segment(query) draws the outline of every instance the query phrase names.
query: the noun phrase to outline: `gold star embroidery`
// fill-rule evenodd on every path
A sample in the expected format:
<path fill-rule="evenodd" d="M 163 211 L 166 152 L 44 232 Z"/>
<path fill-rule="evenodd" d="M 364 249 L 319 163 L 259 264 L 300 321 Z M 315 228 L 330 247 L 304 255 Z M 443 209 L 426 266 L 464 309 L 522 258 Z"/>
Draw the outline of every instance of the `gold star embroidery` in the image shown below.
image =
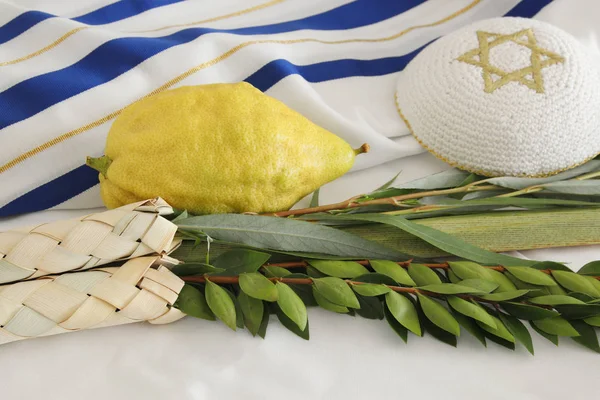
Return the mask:
<path fill-rule="evenodd" d="M 479 44 L 478 48 L 471 50 L 461 56 L 456 60 L 480 67 L 482 68 L 482 74 L 485 86 L 485 92 L 490 93 L 508 83 L 513 81 L 522 84 L 539 93 L 544 93 L 544 89 L 542 72 L 542 68 L 565 61 L 564 57 L 550 51 L 543 49 L 538 46 L 537 41 L 532 29 L 525 29 L 515 33 L 506 35 L 481 31 L 477 31 L 477 36 Z M 507 42 L 512 42 L 530 49 L 531 50 L 530 65 L 526 67 L 510 72 L 506 72 L 501 69 L 490 64 L 489 55 L 490 49 Z M 494 81 L 492 75 L 495 75 L 501 78 Z"/>

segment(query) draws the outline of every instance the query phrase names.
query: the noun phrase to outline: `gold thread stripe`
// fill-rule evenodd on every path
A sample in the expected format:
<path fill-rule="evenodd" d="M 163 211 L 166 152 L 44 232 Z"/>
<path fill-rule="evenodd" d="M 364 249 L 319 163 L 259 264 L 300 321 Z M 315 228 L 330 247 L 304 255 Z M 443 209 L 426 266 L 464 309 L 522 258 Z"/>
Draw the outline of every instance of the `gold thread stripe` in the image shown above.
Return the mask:
<path fill-rule="evenodd" d="M 135 101 L 138 101 L 166 90 L 195 73 L 218 63 L 228 58 L 242 49 L 251 45 L 258 44 L 293 44 L 310 42 L 324 44 L 364 43 L 383 42 L 390 41 L 400 37 L 416 29 L 431 27 L 442 24 L 468 11 L 482 1 L 480 0 L 475 0 L 467 6 L 455 12 L 444 18 L 429 24 L 418 25 L 410 27 L 396 34 L 387 37 L 370 39 L 350 39 L 334 41 L 326 41 L 313 38 L 309 38 L 288 40 L 279 40 L 271 39 L 250 41 L 239 44 L 228 51 L 211 60 L 193 67 L 180 75 L 168 81 L 156 89 Z M 0 167 L 0 174 L 3 173 L 24 161 L 62 142 L 105 123 L 119 115 L 126 108 L 124 107 L 116 111 L 91 123 L 71 131 L 65 133 L 50 140 L 35 148 L 24 153 Z"/>
<path fill-rule="evenodd" d="M 123 33 L 138 33 L 153 32 L 176 27 L 183 27 L 212 22 L 242 15 L 262 9 L 263 9 L 284 1 L 285 0 L 272 0 L 265 3 L 239 11 L 220 16 L 215 17 L 208 19 L 185 24 L 172 25 L 151 30 L 141 31 L 120 31 Z M 71 30 L 50 44 L 40 49 L 25 56 L 12 60 L 4 62 L 0 62 L 0 67 L 19 63 L 38 56 L 54 48 L 67 39 L 80 31 L 90 28 L 90 26 L 83 26 Z"/>

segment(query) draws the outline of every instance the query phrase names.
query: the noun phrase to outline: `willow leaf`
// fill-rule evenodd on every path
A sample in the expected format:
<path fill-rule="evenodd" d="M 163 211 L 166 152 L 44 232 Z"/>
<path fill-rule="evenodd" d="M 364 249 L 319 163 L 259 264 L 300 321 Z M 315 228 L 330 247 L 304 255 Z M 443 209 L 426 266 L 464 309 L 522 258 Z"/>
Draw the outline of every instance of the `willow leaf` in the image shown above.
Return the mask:
<path fill-rule="evenodd" d="M 405 219 L 393 216 L 380 214 L 360 214 L 358 215 L 343 215 L 336 217 L 343 220 L 366 221 L 390 225 L 398 228 L 411 234 L 448 253 L 477 262 L 488 264 L 499 264 L 508 266 L 529 265 L 536 263 L 538 261 L 525 260 L 485 250 L 463 241 L 451 235 L 424 225 L 416 224 Z"/>
<path fill-rule="evenodd" d="M 557 193 L 561 193 L 583 195 L 600 195 L 600 180 L 569 180 L 565 181 L 558 181 L 543 185 L 544 189 L 553 192 Z"/>
<path fill-rule="evenodd" d="M 219 276 L 235 276 L 249 272 L 255 272 L 264 264 L 269 260 L 270 256 L 268 253 L 246 249 L 234 249 L 221 254 L 213 263 L 214 267 L 225 270 L 221 272 L 216 272 L 211 275 Z"/>
<path fill-rule="evenodd" d="M 341 230 L 304 221 L 282 218 L 234 214 L 219 214 L 193 217 L 179 221 L 178 228 L 184 232 L 201 232 L 215 239 L 231 243 L 235 243 L 264 249 L 287 252 L 316 253 L 322 253 L 335 256 L 363 258 L 408 259 L 406 255 L 378 244 Z"/>
<path fill-rule="evenodd" d="M 486 183 L 507 188 L 518 190 L 533 186 L 541 185 L 573 178 L 593 171 L 600 170 L 600 161 L 596 160 L 592 160 L 580 166 L 564 172 L 545 178 L 528 178 L 506 177 L 499 177 L 486 180 Z"/>
<path fill-rule="evenodd" d="M 309 207 L 313 208 L 319 206 L 319 200 L 320 188 L 319 188 L 314 191 L 310 201 Z"/>
<path fill-rule="evenodd" d="M 459 186 L 471 173 L 453 168 L 448 170 L 421 178 L 401 185 L 400 188 L 409 189 L 423 189 L 427 190 L 451 188 Z"/>

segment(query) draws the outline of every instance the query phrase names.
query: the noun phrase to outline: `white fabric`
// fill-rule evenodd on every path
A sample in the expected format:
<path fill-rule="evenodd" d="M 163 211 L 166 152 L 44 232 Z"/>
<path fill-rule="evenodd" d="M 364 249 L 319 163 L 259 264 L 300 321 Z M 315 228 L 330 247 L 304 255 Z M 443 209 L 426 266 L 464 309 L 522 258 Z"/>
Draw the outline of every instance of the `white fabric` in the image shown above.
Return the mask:
<path fill-rule="evenodd" d="M 423 399 L 488 399 L 492 400 L 579 399 L 597 397 L 598 355 L 566 339 L 556 348 L 538 335 L 533 334 L 536 356 L 532 357 L 521 347 L 514 353 L 492 344 L 485 350 L 465 332 L 456 350 L 429 337 L 410 337 L 407 346 L 384 323 L 310 309 L 309 313 L 311 340 L 305 343 L 272 320 L 265 340 L 252 338 L 246 331 L 232 332 L 222 324 L 188 318 L 173 324 L 158 327 L 141 324 L 57 336 L 16 343 L 0 347 L 1 397 L 6 400 L 43 398 L 54 399 L 229 399 L 268 400 L 416 398 Z M 405 129 L 395 113 L 393 98 L 397 73 L 381 77 L 360 77 L 309 85 L 297 76 L 291 76 L 278 83 L 268 92 L 320 123 L 349 130 L 349 140 L 376 142 L 375 150 L 364 158 L 360 169 L 327 186 L 322 192 L 322 202 L 331 202 L 373 189 L 402 170 L 401 181 L 406 181 L 444 170 L 449 166 L 422 151 Z M 595 50 L 600 38 L 600 28 L 597 23 L 600 7 L 596 0 L 556 0 L 537 17 L 561 27 Z M 575 270 L 589 260 L 600 259 L 599 247 L 524 252 L 530 258 L 569 261 Z M 0 220 L 0 229 L 52 220 L 85 212 L 81 211 L 49 211 Z M 416 31 L 406 45 L 424 43 L 430 39 L 429 30 Z M 287 54 L 301 62 L 311 51 L 300 46 Z M 436 9 L 467 2 L 439 1 L 422 12 L 433 13 Z M 488 7 L 510 8 L 514 1 L 486 1 Z M 51 168 L 54 157 L 71 157 L 63 152 L 43 159 L 44 167 Z M 50 2 L 28 0 L 25 5 L 50 9 Z M 356 57 L 368 51 L 370 46 L 356 47 Z M 232 64 L 244 68 L 245 61 L 231 59 Z M 205 78 L 190 78 L 189 83 L 206 82 Z M 57 0 L 56 7 L 67 10 L 67 5 Z M 72 1 L 73 9 L 81 9 L 79 2 Z M 23 179 L 30 178 L 24 169 L 20 174 Z M 173 69 L 184 70 L 187 66 L 174 65 Z M 105 106 L 90 99 L 95 108 Z M 18 184 L 18 178 L 13 177 L 10 184 Z M 127 84 L 121 81 L 115 89 Z M 75 144 L 69 151 L 77 152 Z M 37 128 L 45 126 L 41 120 Z"/>
<path fill-rule="evenodd" d="M 474 23 L 442 38 L 426 48 L 405 68 L 398 82 L 396 95 L 398 107 L 410 125 L 414 135 L 434 154 L 460 168 L 487 176 L 544 176 L 557 173 L 581 164 L 600 154 L 600 67 L 594 54 L 569 34 L 547 23 L 523 18 L 497 18 Z M 492 71 L 508 74 L 520 71 L 528 74 L 520 78 L 496 75 Z M 535 57 L 541 67 L 533 66 Z"/>

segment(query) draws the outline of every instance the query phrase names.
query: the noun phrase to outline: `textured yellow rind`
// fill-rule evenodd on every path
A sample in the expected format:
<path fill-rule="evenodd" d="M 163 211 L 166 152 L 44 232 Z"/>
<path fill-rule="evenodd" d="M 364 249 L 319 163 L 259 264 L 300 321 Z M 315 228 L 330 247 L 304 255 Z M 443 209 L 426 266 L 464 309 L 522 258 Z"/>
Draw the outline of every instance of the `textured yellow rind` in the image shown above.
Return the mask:
<path fill-rule="evenodd" d="M 100 213 L 88 215 L 75 219 L 58 221 L 29 227 L 0 232 L 0 284 L 35 278 L 42 276 L 94 268 L 114 261 L 152 254 L 168 254 L 180 244 L 180 239 L 174 239 L 177 227 L 160 215 L 172 213 L 172 208 L 161 198 L 134 203 L 117 209 Z"/>
<path fill-rule="evenodd" d="M 139 257 L 128 261 L 120 267 L 101 268 L 82 272 L 70 273 L 0 286 L 0 344 L 19 340 L 89 329 L 145 321 L 156 324 L 170 323 L 183 317 L 183 313 L 172 306 L 185 283 L 162 264 L 166 261 L 157 256 L 151 257 Z"/>
<path fill-rule="evenodd" d="M 108 207 L 115 207 L 132 201 L 159 195 L 176 208 L 185 209 L 197 214 L 236 212 L 274 212 L 288 209 L 303 197 L 324 184 L 346 173 L 352 166 L 355 155 L 350 145 L 335 135 L 316 125 L 281 102 L 264 94 L 249 84 L 243 82 L 232 84 L 218 84 L 184 87 L 161 93 L 133 104 L 123 111 L 114 123 L 109 133 L 105 153 L 112 161 L 105 178 L 100 177 L 103 200 Z"/>

